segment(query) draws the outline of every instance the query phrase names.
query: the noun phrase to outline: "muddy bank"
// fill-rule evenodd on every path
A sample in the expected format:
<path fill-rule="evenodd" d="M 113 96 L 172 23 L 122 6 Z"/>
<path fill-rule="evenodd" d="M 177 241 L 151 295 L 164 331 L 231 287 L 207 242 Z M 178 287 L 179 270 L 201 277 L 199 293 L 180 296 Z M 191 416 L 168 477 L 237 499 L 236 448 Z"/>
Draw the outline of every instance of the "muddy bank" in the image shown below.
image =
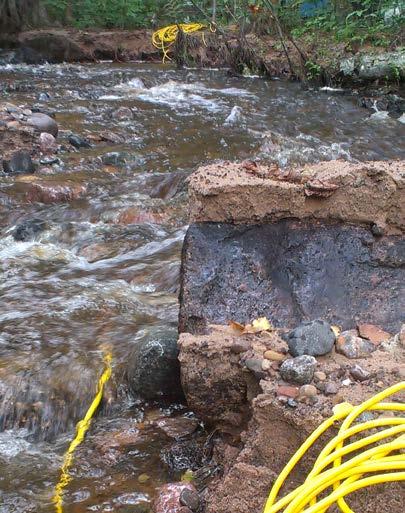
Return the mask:
<path fill-rule="evenodd" d="M 82 31 L 71 29 L 46 29 L 22 32 L 17 35 L 0 37 L 0 45 L 8 51 L 4 52 L 3 59 L 12 63 L 40 64 L 46 62 L 52 63 L 71 62 L 94 62 L 100 60 L 129 61 L 134 60 L 160 60 L 160 54 L 153 46 L 151 42 L 152 31 L 147 30 L 127 31 L 98 31 L 94 30 Z"/>

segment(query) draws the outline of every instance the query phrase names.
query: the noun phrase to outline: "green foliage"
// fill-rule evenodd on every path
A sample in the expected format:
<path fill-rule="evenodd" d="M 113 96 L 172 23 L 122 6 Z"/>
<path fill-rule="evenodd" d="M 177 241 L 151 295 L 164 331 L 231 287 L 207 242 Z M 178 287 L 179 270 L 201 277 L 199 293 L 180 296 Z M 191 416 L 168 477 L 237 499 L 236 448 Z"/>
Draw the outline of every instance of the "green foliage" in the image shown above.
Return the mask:
<path fill-rule="evenodd" d="M 283 23 L 290 29 L 293 36 L 298 37 L 309 35 L 315 38 L 321 33 L 329 33 L 337 42 L 356 43 L 370 43 L 383 46 L 387 46 L 394 40 L 399 37 L 405 26 L 405 2 L 401 0 L 331 0 L 327 7 L 318 10 L 314 16 L 302 20 L 300 13 L 300 8 L 304 0 L 297 0 L 280 9 L 280 17 Z M 301 19 L 300 24 L 297 18 Z"/>
<path fill-rule="evenodd" d="M 314 80 L 318 78 L 320 76 L 322 69 L 320 65 L 310 60 L 307 60 L 305 64 L 306 69 L 307 73 L 307 78 L 310 80 Z"/>

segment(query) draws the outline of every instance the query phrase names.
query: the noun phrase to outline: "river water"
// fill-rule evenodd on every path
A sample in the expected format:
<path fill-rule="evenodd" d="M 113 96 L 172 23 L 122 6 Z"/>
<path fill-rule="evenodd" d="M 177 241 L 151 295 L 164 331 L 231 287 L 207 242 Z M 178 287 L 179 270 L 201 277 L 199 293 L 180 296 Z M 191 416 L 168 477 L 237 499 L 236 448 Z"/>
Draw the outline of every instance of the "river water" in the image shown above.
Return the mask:
<path fill-rule="evenodd" d="M 282 166 L 340 158 L 350 160 L 403 158 L 405 153 L 405 126 L 395 119 L 374 116 L 357 105 L 357 97 L 331 91 L 303 91 L 298 84 L 228 76 L 225 71 L 176 70 L 157 65 L 104 63 L 95 65 L 10 66 L 0 68 L 0 89 L 9 91 L 1 100 L 56 113 L 61 143 L 68 147 L 67 137 L 70 132 L 94 140 L 107 131 L 120 137 L 118 144 L 94 142 L 91 148 L 59 153 L 60 163 L 51 168 L 56 181 L 68 179 L 87 188 L 85 197 L 68 203 L 28 204 L 20 193 L 21 178 L 0 177 L 0 453 L 0 513 L 53 512 L 52 497 L 65 451 L 77 421 L 83 416 L 94 394 L 97 379 L 103 367 L 102 354 L 107 346 L 113 354 L 114 375 L 103 407 L 82 447 L 78 450 L 64 504 L 64 513 L 105 512 L 147 513 L 157 486 L 174 478 L 161 460 L 161 452 L 171 443 L 154 422 L 161 417 L 191 416 L 182 405 L 142 405 L 127 393 L 124 379 L 130 350 L 152 330 L 176 328 L 180 254 L 187 221 L 186 178 L 198 165 L 218 159 L 244 159 L 256 156 L 277 162 Z M 34 219 L 44 222 L 45 229 L 28 240 L 16 241 L 12 235 L 17 226 Z M 120 119 L 116 112 L 121 106 L 133 109 L 133 119 Z M 141 474 L 149 474 L 147 482 L 139 482 Z"/>

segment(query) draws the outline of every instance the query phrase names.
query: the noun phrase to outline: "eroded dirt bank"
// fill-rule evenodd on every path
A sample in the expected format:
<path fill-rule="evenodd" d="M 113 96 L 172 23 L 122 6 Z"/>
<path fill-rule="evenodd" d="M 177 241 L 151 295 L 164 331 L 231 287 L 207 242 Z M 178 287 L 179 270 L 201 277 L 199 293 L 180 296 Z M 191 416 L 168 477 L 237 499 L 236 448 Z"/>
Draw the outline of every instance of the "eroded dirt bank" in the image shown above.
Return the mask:
<path fill-rule="evenodd" d="M 201 168 L 190 179 L 190 209 L 192 221 L 183 250 L 183 257 L 179 343 L 182 383 L 189 406 L 215 431 L 214 460 L 222 471 L 202 494 L 206 513 L 261 513 L 272 483 L 294 452 L 316 427 L 331 414 L 334 405 L 346 401 L 356 404 L 405 378 L 404 271 L 404 217 L 403 203 L 405 168 L 402 162 L 352 164 L 336 161 L 284 172 L 248 161 L 240 164 L 224 163 Z M 351 508 L 368 513 L 386 509 L 398 513 L 403 509 L 405 490 L 400 484 L 390 484 L 355 493 L 350 498 Z M 320 448 L 325 442 L 325 438 L 293 474 L 290 487 L 295 487 L 309 471 Z M 258 333 L 240 326 L 265 314 L 275 327 Z M 341 331 L 336 335 L 331 324 L 338 325 Z"/>

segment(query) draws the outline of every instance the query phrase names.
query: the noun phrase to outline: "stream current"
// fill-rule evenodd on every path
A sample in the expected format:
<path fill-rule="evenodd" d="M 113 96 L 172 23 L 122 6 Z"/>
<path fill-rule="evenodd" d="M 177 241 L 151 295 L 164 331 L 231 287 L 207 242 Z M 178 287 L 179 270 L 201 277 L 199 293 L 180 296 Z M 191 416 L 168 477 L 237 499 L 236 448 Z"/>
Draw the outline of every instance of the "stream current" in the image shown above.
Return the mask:
<path fill-rule="evenodd" d="M 0 66 L 0 90 L 8 90 L 0 100 L 55 113 L 60 130 L 59 141 L 70 150 L 60 152 L 50 172 L 57 182 L 66 178 L 85 188 L 87 194 L 73 201 L 51 204 L 27 203 L 21 194 L 19 177 L 0 177 L 0 513 L 53 513 L 52 496 L 66 449 L 77 421 L 83 416 L 94 395 L 97 380 L 103 368 L 102 353 L 106 346 L 112 351 L 114 372 L 104 405 L 76 457 L 64 503 L 64 513 L 107 512 L 148 513 L 157 486 L 174 479 L 162 461 L 161 453 L 171 442 L 155 423 L 159 418 L 193 415 L 181 405 L 143 405 L 126 391 L 125 374 L 132 348 L 156 329 L 171 330 L 177 326 L 180 254 L 187 221 L 186 178 L 197 166 L 218 159 L 232 160 L 259 157 L 285 166 L 337 159 L 357 161 L 405 158 L 405 124 L 382 115 L 374 116 L 359 106 L 356 96 L 330 91 L 303 91 L 299 84 L 228 76 L 225 70 L 177 70 L 160 65 L 103 63 L 91 65 Z M 14 240 L 15 228 L 36 219 L 46 227 L 27 240 Z M 73 151 L 66 139 L 70 133 L 90 139 L 92 147 Z M 101 132 L 116 135 L 116 143 L 97 142 Z M 129 120 L 122 107 L 133 109 Z"/>

